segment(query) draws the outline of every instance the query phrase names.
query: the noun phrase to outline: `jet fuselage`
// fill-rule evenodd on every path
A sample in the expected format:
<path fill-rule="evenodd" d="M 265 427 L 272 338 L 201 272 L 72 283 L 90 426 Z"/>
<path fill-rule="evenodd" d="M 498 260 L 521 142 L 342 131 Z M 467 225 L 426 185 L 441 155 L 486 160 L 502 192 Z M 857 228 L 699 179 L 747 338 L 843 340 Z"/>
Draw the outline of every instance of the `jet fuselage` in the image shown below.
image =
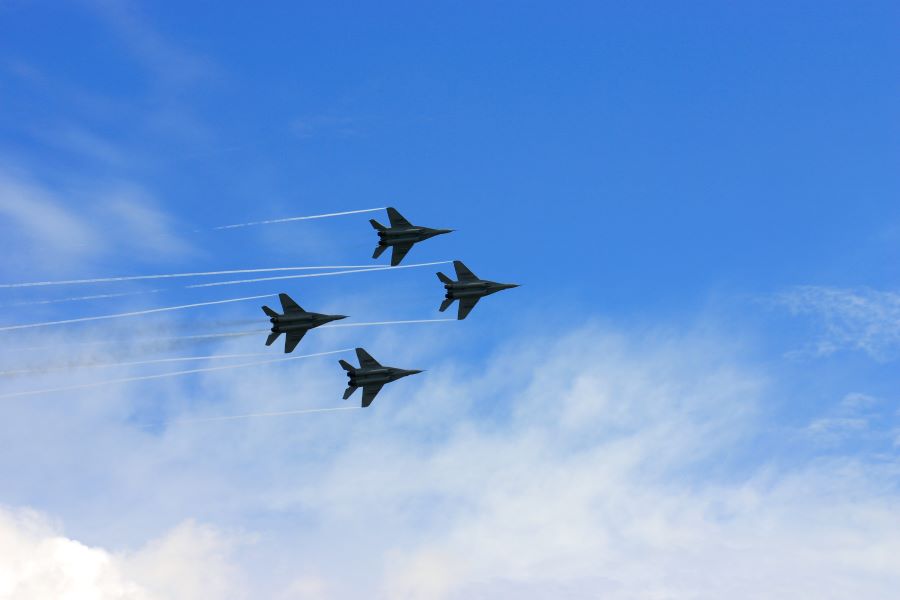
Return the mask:
<path fill-rule="evenodd" d="M 388 367 L 380 367 L 382 368 L 358 369 L 352 372 L 348 372 L 350 386 L 363 387 L 370 385 L 381 385 L 395 381 L 403 377 L 421 372 L 421 371 L 400 369 Z"/>
<path fill-rule="evenodd" d="M 411 243 L 416 243 L 444 233 L 449 233 L 451 230 L 442 230 L 419 227 L 411 228 L 390 228 L 383 230 L 377 232 L 379 237 L 379 243 L 383 245 L 389 245 Z"/>
<path fill-rule="evenodd" d="M 272 325 L 272 332 L 283 332 L 303 330 L 308 330 L 323 325 L 327 323 L 345 318 L 343 315 L 329 315 L 325 314 L 304 312 L 305 313 L 289 313 L 275 317 L 269 318 Z"/>
<path fill-rule="evenodd" d="M 480 280 L 472 282 L 456 282 L 445 284 L 446 296 L 448 299 L 452 299 L 468 297 L 483 297 L 495 293 L 499 291 L 516 287 L 514 284 L 503 284 Z"/>

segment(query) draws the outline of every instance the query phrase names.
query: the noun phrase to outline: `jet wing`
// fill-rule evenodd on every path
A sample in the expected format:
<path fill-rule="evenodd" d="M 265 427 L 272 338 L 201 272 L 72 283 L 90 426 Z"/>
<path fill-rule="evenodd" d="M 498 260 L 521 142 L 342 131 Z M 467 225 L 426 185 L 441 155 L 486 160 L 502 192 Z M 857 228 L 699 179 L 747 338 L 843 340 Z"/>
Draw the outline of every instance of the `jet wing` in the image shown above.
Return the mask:
<path fill-rule="evenodd" d="M 296 347 L 302 339 L 306 332 L 307 331 L 291 331 L 286 334 L 285 345 L 285 353 L 291 353 Z"/>
<path fill-rule="evenodd" d="M 362 402 L 361 406 L 364 408 L 369 406 L 383 387 L 383 383 L 379 385 L 371 385 L 363 387 L 363 395 Z"/>
<path fill-rule="evenodd" d="M 356 352 L 360 365 L 360 369 L 373 368 L 378 368 L 383 366 L 377 361 L 362 348 L 356 348 Z"/>
<path fill-rule="evenodd" d="M 413 226 L 410 222 L 401 215 L 396 209 L 392 207 L 387 207 L 387 211 L 390 223 L 392 228 L 412 228 Z"/>
<path fill-rule="evenodd" d="M 397 244 L 393 245 L 393 248 L 391 260 L 391 266 L 395 266 L 399 265 L 402 260 L 411 249 L 413 245 L 412 243 L 408 243 L 404 244 Z"/>
<path fill-rule="evenodd" d="M 457 260 L 453 262 L 458 281 L 479 281 L 478 277 L 461 262 Z"/>
<path fill-rule="evenodd" d="M 458 320 L 462 320 L 466 318 L 466 317 L 475 306 L 480 298 L 470 297 L 466 297 L 459 299 L 458 316 Z"/>
<path fill-rule="evenodd" d="M 305 312 L 291 297 L 284 293 L 279 294 L 279 298 L 281 302 L 283 310 L 285 314 L 290 313 Z"/>

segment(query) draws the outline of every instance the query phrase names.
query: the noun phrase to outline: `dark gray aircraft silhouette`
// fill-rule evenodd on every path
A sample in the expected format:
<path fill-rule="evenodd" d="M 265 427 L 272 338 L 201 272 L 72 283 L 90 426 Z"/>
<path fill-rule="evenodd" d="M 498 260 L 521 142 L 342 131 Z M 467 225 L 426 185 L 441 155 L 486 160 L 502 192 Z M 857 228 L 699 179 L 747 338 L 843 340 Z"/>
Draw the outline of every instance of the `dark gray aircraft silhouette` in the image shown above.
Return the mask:
<path fill-rule="evenodd" d="M 421 370 L 408 370 L 391 367 L 383 366 L 374 359 L 362 348 L 356 348 L 356 352 L 360 365 L 358 369 L 342 359 L 338 362 L 345 369 L 349 378 L 348 387 L 344 393 L 343 400 L 348 399 L 359 387 L 363 387 L 363 396 L 361 406 L 364 408 L 369 406 L 384 385 L 410 375 L 421 373 Z"/>
<path fill-rule="evenodd" d="M 445 311 L 455 300 L 459 300 L 458 313 L 458 320 L 463 320 L 482 297 L 504 290 L 518 287 L 518 284 L 507 284 L 481 280 L 460 261 L 453 261 L 458 281 L 454 281 L 441 272 L 437 273 L 438 278 L 445 284 L 446 294 L 445 299 L 439 308 L 441 312 Z"/>
<path fill-rule="evenodd" d="M 391 266 L 398 266 L 414 244 L 438 235 L 449 233 L 453 231 L 449 229 L 433 229 L 424 227 L 414 226 L 407 220 L 393 207 L 387 207 L 387 211 L 391 226 L 386 228 L 373 218 L 369 221 L 378 234 L 380 239 L 372 257 L 376 259 L 389 247 L 393 247 L 391 262 Z"/>
<path fill-rule="evenodd" d="M 307 312 L 285 293 L 278 294 L 285 314 L 279 314 L 267 306 L 263 306 L 262 310 L 269 316 L 272 324 L 271 332 L 266 341 L 267 346 L 271 345 L 282 333 L 286 334 L 284 352 L 288 353 L 292 352 L 308 330 L 330 322 L 346 318 L 346 315 L 331 315 Z"/>

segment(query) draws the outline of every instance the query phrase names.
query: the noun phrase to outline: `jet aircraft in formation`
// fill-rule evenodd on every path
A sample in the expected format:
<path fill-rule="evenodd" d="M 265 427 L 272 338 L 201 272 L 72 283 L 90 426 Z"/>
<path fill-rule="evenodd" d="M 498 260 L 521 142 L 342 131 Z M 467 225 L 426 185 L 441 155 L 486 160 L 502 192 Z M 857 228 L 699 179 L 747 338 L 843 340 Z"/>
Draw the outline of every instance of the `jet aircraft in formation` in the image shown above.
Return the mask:
<path fill-rule="evenodd" d="M 392 382 L 404 377 L 423 372 L 419 370 L 409 370 L 392 367 L 384 366 L 377 361 L 362 348 L 356 348 L 356 352 L 360 365 L 358 369 L 342 359 L 338 362 L 346 370 L 349 379 L 348 386 L 342 398 L 346 401 L 358 388 L 363 387 L 362 408 L 368 407 L 385 384 Z"/>
<path fill-rule="evenodd" d="M 286 336 L 284 352 L 291 353 L 309 330 L 347 317 L 343 315 L 332 315 L 307 312 L 284 292 L 279 296 L 284 313 L 279 314 L 267 306 L 261 307 L 272 323 L 271 332 L 266 341 L 267 346 L 272 345 L 283 332 Z M 503 290 L 514 288 L 519 284 L 500 283 L 480 279 L 460 261 L 453 262 L 458 280 L 454 280 L 442 273 L 436 273 L 446 290 L 445 298 L 439 309 L 442 313 L 458 300 L 458 320 L 464 320 L 481 298 Z M 338 361 L 349 377 L 349 383 L 343 397 L 346 401 L 358 388 L 363 387 L 362 407 L 368 407 L 385 384 L 422 371 L 383 366 L 362 348 L 355 348 L 361 366 L 355 367 L 343 360 Z M 392 247 L 391 266 L 398 266 L 414 244 L 438 235 L 452 232 L 452 229 L 434 229 L 412 225 L 392 206 L 387 211 L 391 226 L 386 228 L 374 219 L 369 221 L 378 233 L 379 241 L 372 258 L 378 258 L 388 247 Z"/>
<path fill-rule="evenodd" d="M 439 309 L 443 313 L 454 301 L 459 300 L 458 311 L 458 320 L 464 320 L 481 298 L 503 290 L 515 288 L 518 284 L 499 283 L 480 279 L 459 260 L 453 262 L 458 280 L 454 281 L 441 272 L 437 273 L 438 278 L 445 284 L 446 296 Z"/>
<path fill-rule="evenodd" d="M 281 293 L 279 296 L 284 314 L 279 314 L 267 306 L 263 306 L 262 310 L 269 316 L 272 324 L 271 332 L 266 341 L 267 346 L 272 345 L 282 333 L 286 334 L 284 352 L 291 353 L 309 330 L 334 321 L 344 319 L 346 315 L 335 315 L 307 312 L 285 293 Z"/>
<path fill-rule="evenodd" d="M 378 233 L 379 241 L 372 258 L 377 259 L 388 247 L 392 247 L 391 266 L 398 266 L 414 244 L 436 236 L 452 232 L 452 229 L 435 229 L 413 225 L 406 219 L 394 207 L 387 207 L 387 211 L 391 227 L 385 227 L 373 218 L 369 222 Z"/>

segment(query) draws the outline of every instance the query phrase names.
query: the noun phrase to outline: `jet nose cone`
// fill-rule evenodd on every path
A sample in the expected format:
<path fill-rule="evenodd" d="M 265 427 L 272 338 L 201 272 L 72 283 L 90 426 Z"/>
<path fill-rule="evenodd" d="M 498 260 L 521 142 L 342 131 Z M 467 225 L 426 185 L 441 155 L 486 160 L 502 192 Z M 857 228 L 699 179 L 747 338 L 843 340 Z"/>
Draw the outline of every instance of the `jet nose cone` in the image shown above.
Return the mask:
<path fill-rule="evenodd" d="M 424 370 L 406 370 L 404 373 L 404 375 L 413 375 L 418 374 L 424 372 Z"/>
<path fill-rule="evenodd" d="M 332 321 L 345 319 L 349 317 L 345 315 L 332 315 L 331 318 Z"/>

